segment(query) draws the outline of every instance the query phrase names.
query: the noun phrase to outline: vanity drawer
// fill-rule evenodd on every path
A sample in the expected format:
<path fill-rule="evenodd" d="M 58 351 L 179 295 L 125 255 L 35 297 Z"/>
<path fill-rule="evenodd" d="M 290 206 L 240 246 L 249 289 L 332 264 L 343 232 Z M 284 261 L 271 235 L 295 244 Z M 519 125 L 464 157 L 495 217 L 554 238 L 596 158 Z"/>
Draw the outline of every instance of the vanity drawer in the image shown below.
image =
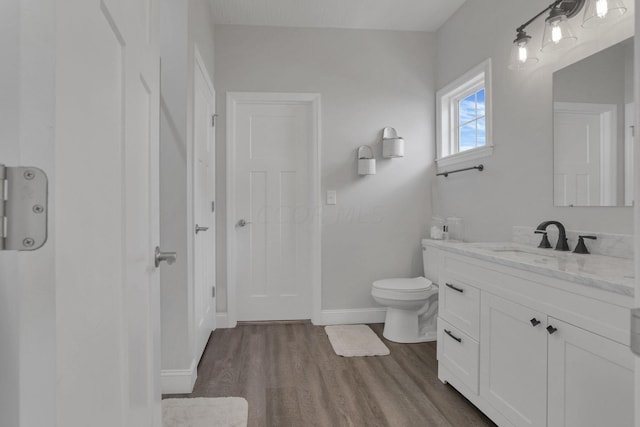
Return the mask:
<path fill-rule="evenodd" d="M 437 351 L 439 368 L 445 368 L 460 381 L 470 389 L 473 393 L 478 394 L 479 369 L 479 343 L 457 328 L 439 317 L 438 322 Z"/>
<path fill-rule="evenodd" d="M 479 340 L 480 289 L 479 289 L 453 277 L 444 274 L 440 283 L 439 292 L 439 316 L 474 339 Z"/>

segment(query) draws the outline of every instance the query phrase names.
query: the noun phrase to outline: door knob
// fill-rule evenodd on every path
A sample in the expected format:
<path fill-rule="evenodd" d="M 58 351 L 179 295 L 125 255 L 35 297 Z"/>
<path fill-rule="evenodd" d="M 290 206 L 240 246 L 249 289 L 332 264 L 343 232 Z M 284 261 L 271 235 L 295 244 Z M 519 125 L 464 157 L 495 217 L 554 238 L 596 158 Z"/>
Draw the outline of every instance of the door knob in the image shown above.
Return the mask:
<path fill-rule="evenodd" d="M 549 334 L 551 334 L 555 333 L 557 330 L 558 329 L 550 325 L 546 328 Z"/>
<path fill-rule="evenodd" d="M 155 268 L 159 267 L 160 263 L 164 261 L 165 261 L 170 265 L 174 263 L 176 261 L 177 257 L 176 252 L 161 252 L 159 247 L 157 246 L 155 249 Z"/>
<path fill-rule="evenodd" d="M 200 226 L 197 224 L 196 223 L 195 229 L 195 233 L 198 234 L 198 232 L 203 231 L 203 232 L 208 230 L 209 228 L 210 227 Z"/>
<path fill-rule="evenodd" d="M 534 317 L 534 318 L 531 319 L 530 322 L 534 327 L 541 323 L 541 322 Z"/>
<path fill-rule="evenodd" d="M 247 225 L 252 223 L 250 222 L 248 222 L 243 219 L 240 219 L 237 224 L 237 226 L 241 227 L 245 227 Z"/>

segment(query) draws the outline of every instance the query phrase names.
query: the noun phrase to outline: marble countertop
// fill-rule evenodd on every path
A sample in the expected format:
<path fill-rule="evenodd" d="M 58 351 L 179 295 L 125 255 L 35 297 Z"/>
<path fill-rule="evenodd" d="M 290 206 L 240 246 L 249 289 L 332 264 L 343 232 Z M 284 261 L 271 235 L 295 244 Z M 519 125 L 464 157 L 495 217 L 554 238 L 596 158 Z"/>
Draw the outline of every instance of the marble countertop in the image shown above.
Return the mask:
<path fill-rule="evenodd" d="M 471 256 L 475 258 L 497 263 L 502 265 L 532 272 L 632 297 L 634 296 L 635 284 L 633 260 L 608 256 L 556 251 L 552 249 L 543 249 L 516 243 L 466 243 L 460 242 L 423 239 L 423 244 L 457 254 Z"/>

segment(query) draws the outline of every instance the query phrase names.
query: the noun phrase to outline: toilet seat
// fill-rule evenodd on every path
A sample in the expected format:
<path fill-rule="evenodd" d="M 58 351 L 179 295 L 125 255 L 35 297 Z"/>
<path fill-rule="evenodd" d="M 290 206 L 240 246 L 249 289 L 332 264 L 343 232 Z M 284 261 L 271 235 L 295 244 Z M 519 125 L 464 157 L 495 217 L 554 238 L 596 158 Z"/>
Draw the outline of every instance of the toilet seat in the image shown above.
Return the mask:
<path fill-rule="evenodd" d="M 421 291 L 426 290 L 433 286 L 431 281 L 423 277 L 418 277 L 414 278 L 397 278 L 378 280 L 373 282 L 373 287 L 379 289 L 403 291 L 411 292 L 412 291 Z"/>
<path fill-rule="evenodd" d="M 372 295 L 383 298 L 395 300 L 414 300 L 425 299 L 433 294 L 438 292 L 438 288 L 433 285 L 431 281 L 423 277 L 415 278 L 404 278 L 384 279 L 373 282 L 372 291 Z"/>

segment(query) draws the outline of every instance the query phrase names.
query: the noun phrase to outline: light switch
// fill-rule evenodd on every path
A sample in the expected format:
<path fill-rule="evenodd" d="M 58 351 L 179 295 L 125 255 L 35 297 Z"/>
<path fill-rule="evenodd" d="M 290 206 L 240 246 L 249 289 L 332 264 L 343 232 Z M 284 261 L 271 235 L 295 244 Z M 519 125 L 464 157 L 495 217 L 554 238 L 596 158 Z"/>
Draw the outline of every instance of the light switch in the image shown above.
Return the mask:
<path fill-rule="evenodd" d="M 337 203 L 337 195 L 335 190 L 327 190 L 326 197 L 326 204 L 329 205 L 336 205 Z"/>

